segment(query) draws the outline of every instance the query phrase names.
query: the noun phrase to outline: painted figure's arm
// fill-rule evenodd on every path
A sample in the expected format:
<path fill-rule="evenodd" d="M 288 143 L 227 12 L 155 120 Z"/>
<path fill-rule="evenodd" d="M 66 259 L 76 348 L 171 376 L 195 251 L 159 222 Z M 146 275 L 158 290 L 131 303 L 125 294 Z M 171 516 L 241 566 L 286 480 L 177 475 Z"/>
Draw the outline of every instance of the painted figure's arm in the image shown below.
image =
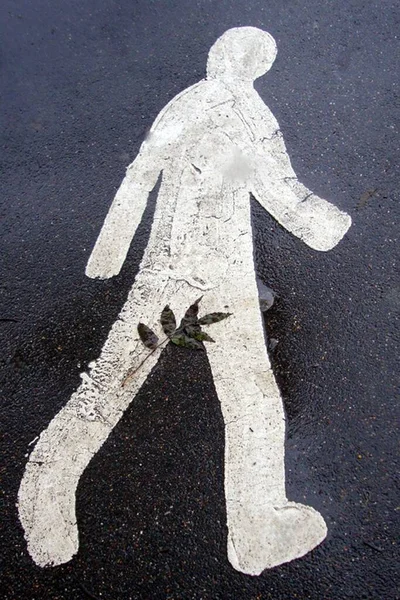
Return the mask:
<path fill-rule="evenodd" d="M 351 225 L 351 217 L 327 201 L 317 196 L 299 182 L 290 162 L 281 132 L 278 128 L 275 133 L 268 139 L 258 144 L 258 150 L 253 156 L 254 174 L 252 192 L 261 205 L 285 228 L 315 250 L 326 251 L 332 249 L 343 237 Z"/>
<path fill-rule="evenodd" d="M 149 193 L 154 187 L 162 169 L 156 153 L 151 154 L 149 142 L 144 142 L 137 157 L 127 170 L 126 175 L 111 205 L 86 267 L 86 276 L 93 278 L 105 279 L 118 274 L 126 257 L 131 241 L 140 222 L 147 202 Z"/>

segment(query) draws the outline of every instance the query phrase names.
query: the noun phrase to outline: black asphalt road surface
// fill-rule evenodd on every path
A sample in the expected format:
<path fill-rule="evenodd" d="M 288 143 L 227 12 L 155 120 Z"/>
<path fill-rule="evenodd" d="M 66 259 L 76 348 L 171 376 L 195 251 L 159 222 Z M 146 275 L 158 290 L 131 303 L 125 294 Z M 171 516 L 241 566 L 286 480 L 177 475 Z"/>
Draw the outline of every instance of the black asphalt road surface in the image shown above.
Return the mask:
<path fill-rule="evenodd" d="M 0 10 L 1 169 L 1 282 L 0 294 L 1 375 L 1 592 L 6 600 L 68 599 L 145 600 L 392 600 L 399 597 L 397 550 L 399 512 L 397 434 L 399 390 L 399 123 L 400 5 L 398 0 L 40 0 L 2 0 Z M 299 180 L 352 215 L 354 225 L 341 243 L 329 253 L 316 253 L 286 232 L 253 201 L 257 274 L 280 295 L 266 317 L 267 334 L 279 341 L 271 356 L 288 414 L 287 462 L 288 496 L 306 502 L 322 512 L 330 529 L 326 542 L 305 557 L 252 578 L 234 571 L 226 558 L 226 520 L 223 485 L 223 421 L 205 354 L 169 347 L 136 399 L 84 473 L 76 493 L 81 547 L 72 562 L 56 568 L 38 569 L 29 557 L 16 510 L 17 493 L 31 443 L 77 388 L 80 373 L 98 354 L 134 280 L 149 231 L 154 203 L 152 198 L 121 274 L 109 281 L 90 280 L 84 276 L 85 265 L 116 190 L 156 115 L 175 94 L 204 77 L 208 49 L 227 28 L 249 24 L 269 31 L 278 40 L 278 58 L 269 74 L 256 82 L 257 90 L 279 120 Z"/>

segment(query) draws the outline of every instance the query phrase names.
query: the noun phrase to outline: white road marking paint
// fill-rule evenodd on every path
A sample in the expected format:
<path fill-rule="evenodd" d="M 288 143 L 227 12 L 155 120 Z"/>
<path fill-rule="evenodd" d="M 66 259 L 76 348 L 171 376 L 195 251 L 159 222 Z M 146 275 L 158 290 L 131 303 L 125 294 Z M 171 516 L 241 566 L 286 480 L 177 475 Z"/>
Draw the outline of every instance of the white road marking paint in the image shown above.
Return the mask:
<path fill-rule="evenodd" d="M 284 451 L 285 420 L 282 403 L 266 350 L 254 268 L 249 193 L 288 230 L 316 250 L 328 250 L 335 246 L 350 227 L 350 217 L 300 184 L 292 168 L 277 121 L 252 86 L 254 80 L 269 70 L 276 56 L 275 40 L 267 33 L 252 27 L 230 29 L 210 49 L 206 79 L 179 94 L 158 116 L 115 197 L 85 271 L 89 277 L 107 278 L 119 273 L 152 188 L 162 171 L 162 179 L 150 237 L 133 289 L 98 358 L 82 376 L 82 384 L 41 435 L 30 456 L 19 491 L 19 512 L 30 554 L 39 566 L 67 563 L 78 550 L 78 532 L 75 514 L 75 492 L 80 477 L 94 454 L 99 450 L 158 360 L 161 350 L 154 353 L 125 388 L 120 386 L 128 370 L 149 353 L 139 342 L 135 326 L 140 320 L 157 329 L 160 309 L 168 302 L 178 316 L 203 291 L 202 309 L 207 313 L 225 305 L 233 317 L 212 326 L 217 342 L 206 347 L 225 423 L 225 484 L 228 530 L 228 556 L 235 569 L 253 575 L 306 554 L 323 540 L 327 530 L 322 516 L 312 508 L 288 501 L 285 490 Z"/>

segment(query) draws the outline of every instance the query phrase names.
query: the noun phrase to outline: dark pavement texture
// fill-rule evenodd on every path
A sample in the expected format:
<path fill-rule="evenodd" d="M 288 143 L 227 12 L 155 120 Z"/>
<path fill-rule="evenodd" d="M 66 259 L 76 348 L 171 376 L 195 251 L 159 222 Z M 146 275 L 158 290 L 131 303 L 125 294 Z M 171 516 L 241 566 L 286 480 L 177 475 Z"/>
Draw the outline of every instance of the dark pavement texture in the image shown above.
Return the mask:
<path fill-rule="evenodd" d="M 399 122 L 400 6 L 397 0 L 285 0 L 120 1 L 3 0 L 0 10 L 1 184 L 1 423 L 2 565 L 1 586 L 6 600 L 104 598 L 108 600 L 126 599 L 281 600 L 399 599 L 397 570 L 399 529 L 397 432 L 399 389 Z M 269 336 L 280 340 L 272 356 L 288 416 L 287 464 L 289 498 L 307 501 L 322 512 L 330 529 L 326 542 L 304 558 L 252 578 L 235 572 L 227 562 L 223 475 L 223 422 L 205 355 L 169 347 L 139 395 L 87 469 L 78 487 L 77 504 L 81 544 L 79 553 L 69 564 L 53 569 L 36 568 L 27 552 L 15 505 L 30 443 L 47 425 L 78 385 L 80 373 L 98 354 L 134 280 L 149 230 L 154 202 L 153 197 L 120 276 L 104 283 L 85 278 L 85 265 L 113 196 L 158 111 L 177 93 L 204 77 L 208 49 L 227 28 L 242 25 L 253 25 L 269 31 L 278 41 L 278 58 L 270 73 L 257 82 L 256 88 L 279 121 L 298 177 L 311 189 L 353 215 L 353 226 L 339 246 L 327 254 L 314 252 L 282 229 L 254 202 L 255 251 L 259 276 L 280 295 L 265 319 Z"/>

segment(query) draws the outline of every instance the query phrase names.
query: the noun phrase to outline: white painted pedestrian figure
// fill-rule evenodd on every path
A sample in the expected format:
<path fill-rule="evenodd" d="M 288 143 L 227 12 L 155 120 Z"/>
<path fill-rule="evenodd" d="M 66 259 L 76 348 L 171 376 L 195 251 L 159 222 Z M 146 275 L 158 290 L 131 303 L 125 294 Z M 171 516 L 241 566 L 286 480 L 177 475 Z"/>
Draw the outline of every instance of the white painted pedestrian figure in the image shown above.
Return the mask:
<path fill-rule="evenodd" d="M 78 549 L 78 532 L 75 513 L 75 493 L 80 476 L 126 410 L 157 361 L 162 350 L 158 350 L 140 367 L 127 386 L 121 385 L 128 370 L 140 363 L 149 352 L 138 339 L 136 327 L 141 320 L 157 331 L 160 310 L 168 303 L 179 319 L 197 296 L 203 294 L 201 306 L 204 313 L 224 308 L 234 315 L 212 326 L 216 344 L 207 344 L 207 353 L 225 424 L 225 484 L 229 560 L 237 570 L 253 575 L 306 554 L 323 540 L 327 530 L 322 516 L 312 508 L 287 500 L 285 488 L 284 455 L 285 421 L 281 398 L 271 369 L 265 345 L 254 264 L 250 208 L 250 192 L 277 221 L 315 250 L 325 251 L 334 247 L 348 230 L 351 218 L 300 184 L 292 168 L 277 121 L 252 86 L 255 79 L 268 72 L 276 57 L 276 44 L 271 35 L 254 27 L 228 29 L 214 44 L 209 53 L 206 78 L 175 97 L 159 114 L 120 186 L 86 267 L 88 277 L 109 278 L 119 273 L 150 193 L 162 172 L 162 176 L 151 233 L 136 281 L 98 359 L 91 364 L 89 374 L 82 374 L 82 384 L 41 435 L 30 456 L 19 491 L 19 512 L 30 554 L 37 565 L 56 565 L 69 561 Z"/>

